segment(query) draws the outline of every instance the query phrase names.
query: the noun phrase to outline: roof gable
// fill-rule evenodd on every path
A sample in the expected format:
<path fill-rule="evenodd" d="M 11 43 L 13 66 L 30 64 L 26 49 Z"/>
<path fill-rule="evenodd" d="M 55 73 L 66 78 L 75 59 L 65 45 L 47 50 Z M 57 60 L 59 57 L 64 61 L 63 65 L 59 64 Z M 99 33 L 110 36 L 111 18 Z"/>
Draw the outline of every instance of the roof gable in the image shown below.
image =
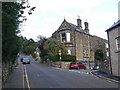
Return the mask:
<path fill-rule="evenodd" d="M 75 25 L 71 24 L 64 19 L 64 20 L 58 29 L 58 31 L 65 29 L 72 29 L 70 28 L 78 29 Z"/>
<path fill-rule="evenodd" d="M 80 31 L 77 26 L 73 24 L 68 22 L 64 19 L 64 20 L 58 29 L 58 31 L 60 31 L 66 29 L 71 29 L 71 28 L 80 33 L 86 34 L 87 35 L 91 36 L 93 35 L 83 32 L 85 31 Z"/>

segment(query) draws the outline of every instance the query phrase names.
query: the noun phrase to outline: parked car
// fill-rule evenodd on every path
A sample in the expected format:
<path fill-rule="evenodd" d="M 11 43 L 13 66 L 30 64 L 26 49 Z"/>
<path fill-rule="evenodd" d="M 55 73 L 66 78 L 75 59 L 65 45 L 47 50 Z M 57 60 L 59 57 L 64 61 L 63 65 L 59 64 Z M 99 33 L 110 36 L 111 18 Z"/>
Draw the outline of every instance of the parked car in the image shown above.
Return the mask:
<path fill-rule="evenodd" d="M 30 59 L 28 58 L 23 58 L 23 59 L 22 63 L 25 64 L 30 64 Z"/>
<path fill-rule="evenodd" d="M 84 69 L 85 71 L 86 67 L 83 63 L 79 62 L 72 62 L 71 64 L 70 62 L 70 67 L 68 68 L 73 69 L 79 69 L 77 70 L 81 69 Z"/>
<path fill-rule="evenodd" d="M 95 65 L 93 68 L 93 70 L 99 70 L 99 65 Z"/>

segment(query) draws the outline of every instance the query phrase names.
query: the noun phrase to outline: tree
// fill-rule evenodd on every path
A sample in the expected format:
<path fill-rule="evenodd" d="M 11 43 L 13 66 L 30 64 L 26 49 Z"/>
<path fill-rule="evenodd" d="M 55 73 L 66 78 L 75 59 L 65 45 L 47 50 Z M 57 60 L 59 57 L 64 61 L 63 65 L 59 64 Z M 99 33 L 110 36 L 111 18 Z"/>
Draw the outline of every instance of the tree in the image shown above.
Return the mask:
<path fill-rule="evenodd" d="M 46 39 L 47 39 L 45 36 L 39 35 L 38 34 L 37 39 L 38 44 L 40 44 Z"/>
<path fill-rule="evenodd" d="M 104 55 L 102 50 L 101 49 L 97 49 L 99 50 L 96 50 L 95 55 L 95 60 L 98 61 L 96 60 L 100 61 L 103 61 L 104 59 Z"/>
<path fill-rule="evenodd" d="M 3 2 L 2 5 L 2 58 L 3 62 L 13 61 L 12 62 L 14 63 L 16 57 L 20 49 L 20 45 L 19 38 L 17 35 L 19 32 L 20 34 L 20 23 L 21 23 L 27 20 L 26 16 L 23 16 L 24 12 L 24 9 L 29 9 L 28 12 L 29 15 L 33 14 L 32 13 L 33 10 L 34 12 L 35 6 L 34 8 L 29 6 L 28 8 L 28 4 L 30 4 L 26 1 L 25 1 L 21 3 L 13 2 Z"/>
<path fill-rule="evenodd" d="M 38 42 L 38 47 L 40 51 L 40 57 L 43 57 L 47 55 L 47 52 L 44 48 L 44 44 L 47 40 L 48 39 L 41 36 L 40 37 L 40 38 Z"/>
<path fill-rule="evenodd" d="M 54 57 L 54 56 L 59 54 L 59 49 L 61 49 L 62 54 L 66 54 L 66 47 L 65 49 L 64 44 L 55 39 L 48 39 L 44 44 L 44 48 L 47 52 L 48 55 Z"/>
<path fill-rule="evenodd" d="M 36 41 L 35 43 L 33 39 L 28 39 L 30 40 L 24 40 L 21 46 L 21 52 L 26 54 L 27 55 L 31 55 L 29 54 L 34 55 L 34 53 L 38 45 Z"/>

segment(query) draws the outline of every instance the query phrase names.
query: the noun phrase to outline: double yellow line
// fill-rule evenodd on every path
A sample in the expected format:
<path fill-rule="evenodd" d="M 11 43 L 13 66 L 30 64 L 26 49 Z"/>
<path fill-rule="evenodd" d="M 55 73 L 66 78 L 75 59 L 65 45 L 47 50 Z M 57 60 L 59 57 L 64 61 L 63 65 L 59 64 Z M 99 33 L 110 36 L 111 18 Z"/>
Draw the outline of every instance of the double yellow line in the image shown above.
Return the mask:
<path fill-rule="evenodd" d="M 28 78 L 26 66 L 24 64 L 24 70 L 27 83 L 28 89 L 30 90 L 30 87 Z"/>

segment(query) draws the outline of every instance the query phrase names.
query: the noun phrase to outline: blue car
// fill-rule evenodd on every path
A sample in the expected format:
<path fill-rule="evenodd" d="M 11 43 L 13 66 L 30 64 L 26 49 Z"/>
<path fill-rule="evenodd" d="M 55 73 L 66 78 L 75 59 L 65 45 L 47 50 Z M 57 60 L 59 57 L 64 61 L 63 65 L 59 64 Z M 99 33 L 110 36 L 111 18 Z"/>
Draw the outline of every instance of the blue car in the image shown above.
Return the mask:
<path fill-rule="evenodd" d="M 30 59 L 28 58 L 23 58 L 22 63 L 25 64 L 30 64 Z"/>

